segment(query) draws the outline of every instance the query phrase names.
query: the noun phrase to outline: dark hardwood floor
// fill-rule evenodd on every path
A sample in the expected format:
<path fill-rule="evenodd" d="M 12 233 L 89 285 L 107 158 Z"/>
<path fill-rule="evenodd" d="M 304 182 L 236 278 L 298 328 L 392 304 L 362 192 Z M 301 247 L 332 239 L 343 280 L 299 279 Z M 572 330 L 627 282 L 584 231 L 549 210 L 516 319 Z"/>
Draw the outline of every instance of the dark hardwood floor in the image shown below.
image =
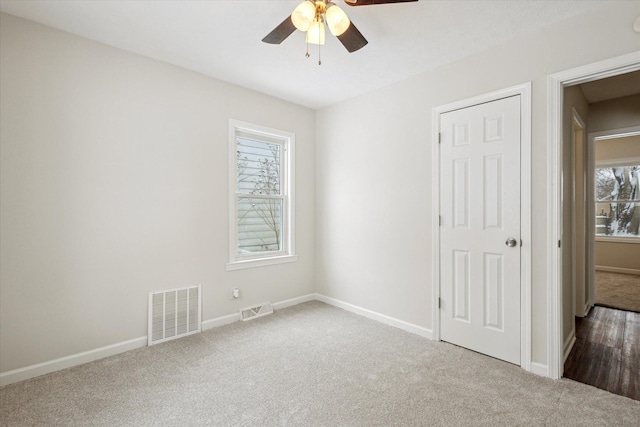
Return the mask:
<path fill-rule="evenodd" d="M 565 364 L 564 376 L 568 378 L 619 394 L 640 401 L 640 313 L 597 306 L 594 306 L 586 318 L 576 318 L 576 342 Z"/>

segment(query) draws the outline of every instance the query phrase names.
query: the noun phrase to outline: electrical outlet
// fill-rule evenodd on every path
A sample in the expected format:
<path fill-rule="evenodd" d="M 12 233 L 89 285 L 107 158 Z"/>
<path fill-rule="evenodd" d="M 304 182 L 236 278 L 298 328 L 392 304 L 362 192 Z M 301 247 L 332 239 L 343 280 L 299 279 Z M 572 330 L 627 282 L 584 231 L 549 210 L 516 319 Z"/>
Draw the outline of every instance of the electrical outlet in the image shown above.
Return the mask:
<path fill-rule="evenodd" d="M 231 300 L 236 299 L 238 299 L 240 295 L 240 291 L 239 288 L 233 288 L 235 289 L 231 289 L 230 294 L 230 298 Z"/>

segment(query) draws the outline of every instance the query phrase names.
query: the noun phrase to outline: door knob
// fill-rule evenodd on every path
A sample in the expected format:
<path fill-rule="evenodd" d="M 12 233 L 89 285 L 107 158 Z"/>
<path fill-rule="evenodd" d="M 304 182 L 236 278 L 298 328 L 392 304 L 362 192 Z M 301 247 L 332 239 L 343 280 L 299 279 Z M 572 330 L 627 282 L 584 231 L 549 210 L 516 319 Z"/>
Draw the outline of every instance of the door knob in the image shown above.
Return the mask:
<path fill-rule="evenodd" d="M 517 244 L 517 240 L 514 238 L 511 237 L 507 239 L 505 243 L 507 247 L 515 247 Z"/>

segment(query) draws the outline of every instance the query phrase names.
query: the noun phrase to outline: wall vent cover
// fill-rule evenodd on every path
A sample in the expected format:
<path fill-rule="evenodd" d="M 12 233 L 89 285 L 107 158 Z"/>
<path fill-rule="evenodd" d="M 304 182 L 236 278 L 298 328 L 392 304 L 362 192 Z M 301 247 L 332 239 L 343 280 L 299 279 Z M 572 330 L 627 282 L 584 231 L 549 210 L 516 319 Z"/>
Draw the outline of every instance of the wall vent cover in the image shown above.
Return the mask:
<path fill-rule="evenodd" d="M 242 309 L 240 311 L 241 316 L 241 320 L 246 321 L 273 313 L 272 303 L 268 302 L 263 304 L 248 308 Z"/>
<path fill-rule="evenodd" d="M 201 285 L 182 288 L 150 292 L 149 299 L 148 345 L 156 344 L 189 335 L 200 332 L 201 328 Z"/>

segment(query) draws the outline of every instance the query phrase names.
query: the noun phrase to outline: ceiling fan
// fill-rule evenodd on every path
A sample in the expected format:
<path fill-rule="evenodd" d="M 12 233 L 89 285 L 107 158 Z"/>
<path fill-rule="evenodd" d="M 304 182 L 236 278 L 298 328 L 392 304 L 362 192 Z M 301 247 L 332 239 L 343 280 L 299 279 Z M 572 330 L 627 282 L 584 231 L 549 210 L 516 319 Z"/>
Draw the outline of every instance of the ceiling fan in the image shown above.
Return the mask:
<path fill-rule="evenodd" d="M 307 44 L 323 45 L 325 40 L 325 22 L 331 32 L 343 45 L 350 53 L 358 50 L 365 46 L 368 42 L 347 16 L 345 12 L 337 6 L 334 2 L 325 0 L 305 0 L 294 9 L 293 13 L 266 36 L 261 41 L 272 44 L 280 44 L 297 29 L 306 32 L 306 40 Z M 394 3 L 413 2 L 419 0 L 344 0 L 348 6 L 361 6 Z M 309 57 L 308 51 L 305 56 Z"/>

